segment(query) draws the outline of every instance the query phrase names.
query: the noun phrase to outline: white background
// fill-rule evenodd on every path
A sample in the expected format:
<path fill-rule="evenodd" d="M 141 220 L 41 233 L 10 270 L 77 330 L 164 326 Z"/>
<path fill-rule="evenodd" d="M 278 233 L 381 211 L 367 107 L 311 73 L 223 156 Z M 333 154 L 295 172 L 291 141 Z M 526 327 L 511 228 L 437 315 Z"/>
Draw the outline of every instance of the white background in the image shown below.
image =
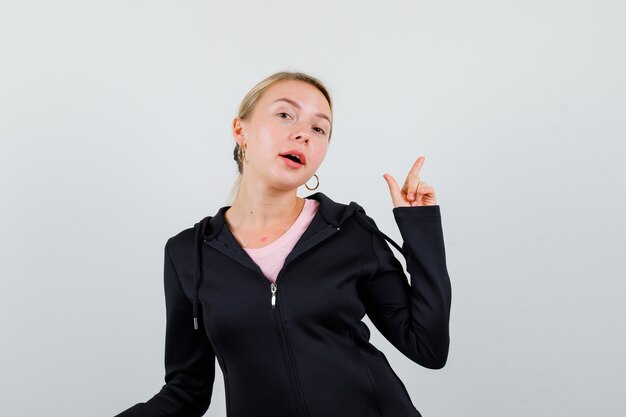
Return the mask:
<path fill-rule="evenodd" d="M 165 318 L 162 275 L 165 240 L 223 206 L 236 173 L 230 124 L 245 93 L 260 79 L 278 70 L 302 70 L 326 82 L 335 100 L 333 139 L 319 174 L 321 191 L 340 202 L 358 201 L 393 240 L 401 241 L 383 172 L 390 172 L 401 183 L 417 156 L 426 156 L 421 178 L 435 187 L 442 214 L 448 266 L 453 285 L 450 357 L 445 369 L 433 371 L 422 368 L 397 352 L 371 325 L 373 343 L 385 353 L 424 417 L 475 416 L 625 416 L 623 393 L 626 368 L 625 199 L 624 153 L 626 97 L 626 7 L 622 1 L 312 1 L 56 1 L 2 1 L 0 8 L 0 331 L 0 416 L 111 416 L 154 395 L 162 386 Z M 226 415 L 222 376 L 218 368 L 209 416 Z"/>

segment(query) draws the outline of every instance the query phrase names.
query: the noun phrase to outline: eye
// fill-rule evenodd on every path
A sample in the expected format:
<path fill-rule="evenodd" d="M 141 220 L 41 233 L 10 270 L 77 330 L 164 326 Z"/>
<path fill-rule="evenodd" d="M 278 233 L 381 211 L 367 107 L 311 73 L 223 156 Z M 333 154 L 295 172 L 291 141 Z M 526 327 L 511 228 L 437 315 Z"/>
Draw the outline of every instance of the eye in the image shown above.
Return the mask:
<path fill-rule="evenodd" d="M 288 113 L 282 112 L 281 112 L 277 114 L 279 117 L 284 118 L 283 115 L 289 117 L 290 117 Z"/>
<path fill-rule="evenodd" d="M 317 129 L 318 133 L 323 134 L 325 134 L 325 131 L 322 129 L 318 127 L 314 128 L 314 130 Z"/>

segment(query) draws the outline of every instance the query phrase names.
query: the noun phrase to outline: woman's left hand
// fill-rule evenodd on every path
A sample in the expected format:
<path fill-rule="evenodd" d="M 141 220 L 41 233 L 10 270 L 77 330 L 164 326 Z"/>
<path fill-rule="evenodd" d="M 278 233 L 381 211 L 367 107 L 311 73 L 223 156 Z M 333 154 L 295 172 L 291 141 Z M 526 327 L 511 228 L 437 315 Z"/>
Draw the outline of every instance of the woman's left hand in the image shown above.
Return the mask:
<path fill-rule="evenodd" d="M 394 177 L 387 173 L 382 176 L 387 182 L 392 199 L 394 207 L 429 206 L 436 205 L 436 194 L 434 188 L 425 182 L 420 180 L 419 173 L 425 161 L 425 156 L 420 156 L 415 162 L 408 174 L 403 187 L 400 189 Z"/>

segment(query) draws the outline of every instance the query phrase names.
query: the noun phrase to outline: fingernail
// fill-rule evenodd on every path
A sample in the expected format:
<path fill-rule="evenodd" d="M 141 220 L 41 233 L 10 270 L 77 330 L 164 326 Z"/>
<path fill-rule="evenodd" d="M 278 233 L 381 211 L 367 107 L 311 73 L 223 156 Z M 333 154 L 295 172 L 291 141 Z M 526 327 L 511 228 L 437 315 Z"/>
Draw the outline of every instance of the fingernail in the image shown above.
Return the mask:
<path fill-rule="evenodd" d="M 413 192 L 410 192 L 408 196 L 409 200 L 413 200 L 414 198 L 415 197 Z"/>

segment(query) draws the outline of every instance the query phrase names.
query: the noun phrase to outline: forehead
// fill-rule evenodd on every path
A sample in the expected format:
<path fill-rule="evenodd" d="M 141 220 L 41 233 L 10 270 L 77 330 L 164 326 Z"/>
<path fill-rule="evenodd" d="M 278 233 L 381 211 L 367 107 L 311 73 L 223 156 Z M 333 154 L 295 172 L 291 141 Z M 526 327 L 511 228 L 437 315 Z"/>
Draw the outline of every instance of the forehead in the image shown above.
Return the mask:
<path fill-rule="evenodd" d="M 295 101 L 304 107 L 308 107 L 316 111 L 322 111 L 330 115 L 330 107 L 327 100 L 321 91 L 314 86 L 306 82 L 297 80 L 285 80 L 277 83 L 268 88 L 264 93 L 261 99 L 265 104 L 270 105 L 277 99 L 282 98 L 287 98 Z M 285 104 L 284 100 L 277 103 Z"/>

